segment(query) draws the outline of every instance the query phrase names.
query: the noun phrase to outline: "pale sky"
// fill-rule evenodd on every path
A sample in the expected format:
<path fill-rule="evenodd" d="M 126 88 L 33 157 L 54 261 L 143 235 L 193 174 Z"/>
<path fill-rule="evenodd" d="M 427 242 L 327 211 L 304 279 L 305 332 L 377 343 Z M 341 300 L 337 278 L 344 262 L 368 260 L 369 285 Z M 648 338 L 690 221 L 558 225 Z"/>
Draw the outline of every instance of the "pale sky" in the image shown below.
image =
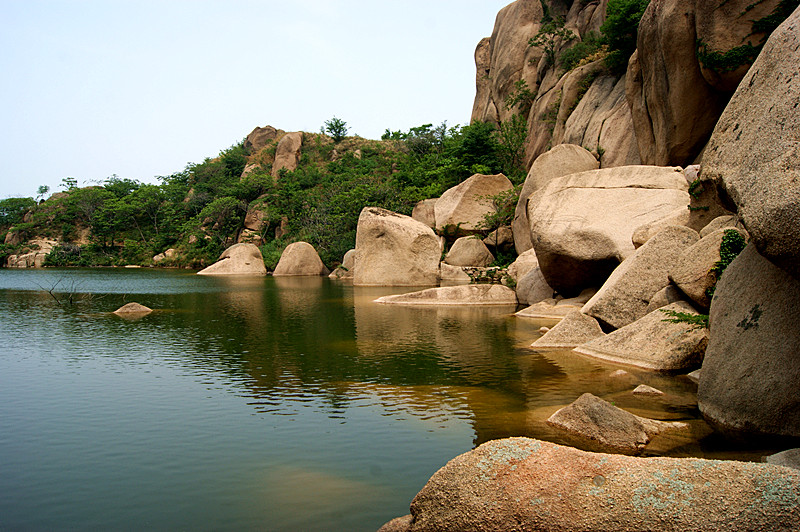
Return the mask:
<path fill-rule="evenodd" d="M 81 186 L 104 180 L 113 174 L 146 182 L 183 169 L 190 162 L 199 162 L 241 140 L 256 126 L 270 125 L 288 131 L 318 131 L 326 119 L 336 116 L 346 121 L 352 134 L 378 139 L 386 128 L 403 130 L 426 123 L 468 124 L 475 92 L 474 49 L 480 39 L 491 34 L 496 13 L 511 0 L 0 0 L 0 98 L 3 108 L 0 132 L 0 198 L 34 195 L 41 184 L 57 192 L 64 177 L 76 177 Z"/>

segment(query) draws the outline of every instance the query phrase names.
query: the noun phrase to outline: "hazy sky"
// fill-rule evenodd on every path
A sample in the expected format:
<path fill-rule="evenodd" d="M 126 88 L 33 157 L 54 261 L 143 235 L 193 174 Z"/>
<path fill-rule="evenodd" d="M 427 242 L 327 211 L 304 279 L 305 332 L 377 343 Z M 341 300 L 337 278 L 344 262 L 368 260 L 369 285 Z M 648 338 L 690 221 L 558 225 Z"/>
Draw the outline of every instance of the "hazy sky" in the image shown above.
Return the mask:
<path fill-rule="evenodd" d="M 352 134 L 378 139 L 385 129 L 405 129 L 426 123 L 468 124 L 475 91 L 474 48 L 480 39 L 491 34 L 496 12 L 511 0 L 57 0 L 0 0 L 0 96 L 3 108 L 0 132 L 0 197 L 34 196 L 40 184 L 59 192 L 63 177 L 76 177 L 82 186 L 114 175 L 146 181 L 181 170 L 190 162 L 198 162 L 243 139 L 254 127 L 269 124 L 288 131 L 318 131 L 326 119 L 336 116 L 348 122 Z"/>

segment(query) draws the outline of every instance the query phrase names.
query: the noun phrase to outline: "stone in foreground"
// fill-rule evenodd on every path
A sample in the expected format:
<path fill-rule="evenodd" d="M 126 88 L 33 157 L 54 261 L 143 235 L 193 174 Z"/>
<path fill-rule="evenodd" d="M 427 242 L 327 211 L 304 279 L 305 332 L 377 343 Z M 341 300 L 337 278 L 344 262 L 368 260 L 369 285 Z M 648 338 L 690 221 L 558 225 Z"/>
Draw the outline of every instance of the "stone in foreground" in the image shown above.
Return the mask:
<path fill-rule="evenodd" d="M 327 275 L 330 273 L 327 267 L 323 263 L 314 247 L 310 244 L 306 242 L 296 242 L 289 245 L 285 248 L 277 265 L 272 276 L 314 276 Z"/>
<path fill-rule="evenodd" d="M 199 275 L 266 275 L 266 269 L 261 252 L 258 247 L 252 244 L 240 243 L 227 248 L 220 256 L 217 262 L 206 268 L 198 272 Z"/>
<path fill-rule="evenodd" d="M 709 319 L 710 339 L 702 369 L 698 392 L 698 405 L 706 420 L 717 428 L 748 435 L 755 434 L 800 437 L 800 329 L 797 322 L 800 315 L 800 282 L 759 254 L 752 242 L 727 268 L 717 284 Z"/>
<path fill-rule="evenodd" d="M 708 333 L 707 329 L 684 323 L 673 323 L 665 320 L 673 319 L 665 311 L 674 311 L 697 316 L 696 311 L 686 302 L 677 302 L 655 311 L 638 320 L 607 335 L 590 341 L 574 349 L 578 353 L 617 363 L 626 364 L 657 371 L 668 372 L 690 371 L 700 366 L 708 341 Z"/>
<path fill-rule="evenodd" d="M 529 438 L 509 438 L 491 441 L 455 458 L 434 474 L 410 504 L 411 517 L 394 523 L 393 531 L 535 531 L 629 532 L 646 530 L 703 531 L 740 530 L 763 531 L 794 531 L 800 521 L 800 471 L 766 464 L 686 458 L 638 458 L 620 455 L 593 453 Z"/>
<path fill-rule="evenodd" d="M 504 285 L 494 284 L 483 284 L 479 285 L 467 285 L 432 288 L 416 292 L 379 297 L 375 302 L 380 303 L 408 305 L 509 305 L 514 306 L 518 303 L 514 291 Z"/>
<path fill-rule="evenodd" d="M 579 445 L 589 450 L 634 455 L 642 453 L 652 438 L 663 431 L 686 428 L 686 424 L 678 422 L 665 422 L 640 417 L 619 408 L 589 393 L 584 393 L 573 403 L 557 411 L 547 420 L 548 424 L 562 430 Z"/>

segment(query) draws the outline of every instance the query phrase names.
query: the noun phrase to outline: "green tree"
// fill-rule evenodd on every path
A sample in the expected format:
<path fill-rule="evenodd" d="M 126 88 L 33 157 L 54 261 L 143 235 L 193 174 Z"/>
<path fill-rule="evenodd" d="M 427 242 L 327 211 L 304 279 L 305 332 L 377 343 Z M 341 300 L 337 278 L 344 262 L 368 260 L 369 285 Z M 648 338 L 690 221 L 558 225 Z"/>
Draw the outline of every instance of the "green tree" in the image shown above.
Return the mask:
<path fill-rule="evenodd" d="M 523 116 L 515 114 L 509 120 L 501 122 L 494 132 L 497 143 L 497 154 L 504 174 L 515 184 L 524 181 L 527 172 L 524 163 L 524 150 L 528 132 L 527 122 Z"/>
<path fill-rule="evenodd" d="M 66 177 L 62 179 L 61 187 L 68 191 L 73 190 L 77 188 L 77 179 L 73 177 Z"/>
<path fill-rule="evenodd" d="M 45 195 L 47 195 L 50 189 L 48 185 L 42 185 L 38 187 L 37 192 L 36 201 L 38 201 L 42 199 Z"/>
<path fill-rule="evenodd" d="M 11 226 L 22 223 L 25 215 L 30 210 L 36 205 L 36 201 L 32 198 L 28 197 L 24 198 L 12 198 L 0 200 L 0 226 Z"/>
<path fill-rule="evenodd" d="M 609 0 L 607 7 L 606 19 L 601 28 L 604 42 L 608 45 L 610 53 L 606 60 L 607 66 L 614 71 L 620 73 L 625 71 L 628 60 L 637 47 L 638 27 L 643 14 L 649 3 L 649 0 Z"/>
<path fill-rule="evenodd" d="M 541 48 L 545 55 L 547 65 L 556 65 L 556 53 L 559 46 L 574 39 L 575 35 L 571 30 L 564 28 L 564 19 L 554 19 L 548 22 L 543 23 L 536 35 L 528 40 L 528 45 L 534 47 Z"/>
<path fill-rule="evenodd" d="M 327 134 L 337 143 L 344 139 L 347 135 L 348 129 L 346 122 L 334 116 L 334 117 L 324 122 L 323 133 Z"/>

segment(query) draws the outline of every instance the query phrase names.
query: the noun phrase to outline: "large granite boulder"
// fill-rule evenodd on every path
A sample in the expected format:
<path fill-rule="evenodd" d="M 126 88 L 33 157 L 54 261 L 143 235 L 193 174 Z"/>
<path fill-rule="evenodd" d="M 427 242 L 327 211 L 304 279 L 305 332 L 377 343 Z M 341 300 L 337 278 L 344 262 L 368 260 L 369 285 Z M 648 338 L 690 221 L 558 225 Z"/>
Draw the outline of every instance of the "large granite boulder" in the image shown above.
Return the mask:
<path fill-rule="evenodd" d="M 545 278 L 552 287 L 566 295 L 574 294 L 587 287 L 601 285 L 619 263 L 633 253 L 632 234 L 640 225 L 660 219 L 689 202 L 688 185 L 680 168 L 640 166 L 626 166 L 578 173 L 554 179 L 533 194 L 528 200 L 528 214 L 533 245 Z"/>
<path fill-rule="evenodd" d="M 245 139 L 244 146 L 253 153 L 257 152 L 271 143 L 284 133 L 282 130 L 279 130 L 269 125 L 262 127 L 256 127 Z"/>
<path fill-rule="evenodd" d="M 716 182 L 730 199 L 761 254 L 800 280 L 800 153 L 800 77 L 796 68 L 800 61 L 800 7 L 770 37 L 759 56 L 742 81 L 716 125 L 704 155 L 702 176 Z"/>
<path fill-rule="evenodd" d="M 617 407 L 589 393 L 585 393 L 569 405 L 560 409 L 547 419 L 548 424 L 566 433 L 577 445 L 588 450 L 634 455 L 640 454 L 653 437 L 664 431 L 687 428 L 687 424 L 676 422 L 666 422 L 640 417 Z"/>
<path fill-rule="evenodd" d="M 227 248 L 220 256 L 217 262 L 198 272 L 199 275 L 266 275 L 266 269 L 261 252 L 258 247 L 252 244 L 240 243 Z"/>
<path fill-rule="evenodd" d="M 438 284 L 441 253 L 439 239 L 430 227 L 409 217 L 376 207 L 366 207 L 360 212 L 356 237 L 357 265 L 353 280 L 355 286 L 430 286 Z"/>
<path fill-rule="evenodd" d="M 278 143 L 276 150 L 275 157 L 271 173 L 272 177 L 279 177 L 280 170 L 284 169 L 291 171 L 295 170 L 299 161 L 303 138 L 303 132 L 292 132 L 284 135 Z"/>
<path fill-rule="evenodd" d="M 488 266 L 494 261 L 494 257 L 483 242 L 483 241 L 475 237 L 461 237 L 456 240 L 444 258 L 445 263 L 455 266 L 472 266 L 483 267 Z"/>
<path fill-rule="evenodd" d="M 452 286 L 433 288 L 415 292 L 380 297 L 374 302 L 389 304 L 412 305 L 501 305 L 517 306 L 517 299 L 513 290 L 505 286 L 497 284 L 469 284 L 471 285 Z"/>
<path fill-rule="evenodd" d="M 455 236 L 466 236 L 478 232 L 481 228 L 485 216 L 496 212 L 491 197 L 503 192 L 511 190 L 514 186 L 503 174 L 491 175 L 475 174 L 460 184 L 445 191 L 436 202 L 434 207 L 436 228 L 439 233 Z"/>
<path fill-rule="evenodd" d="M 439 198 L 429 198 L 431 199 L 420 200 L 415 206 L 412 211 L 411 217 L 416 220 L 432 228 L 436 228 L 435 219 L 435 212 L 434 210 L 436 202 Z"/>
<path fill-rule="evenodd" d="M 719 230 L 704 237 L 689 247 L 675 260 L 669 265 L 669 278 L 679 290 L 700 309 L 707 311 L 711 303 L 710 290 L 717 283 L 717 275 L 714 271 L 714 267 L 721 259 L 721 245 L 727 231 L 739 232 L 744 240 L 744 234 L 740 230 L 728 228 Z"/>
<path fill-rule="evenodd" d="M 515 211 L 512 227 L 515 247 L 519 255 L 532 248 L 527 211 L 528 199 L 532 193 L 546 185 L 552 179 L 575 173 L 599 168 L 599 164 L 596 158 L 587 150 L 581 146 L 570 144 L 560 144 L 537 157 L 530 168 L 520 193 L 519 199 Z"/>
<path fill-rule="evenodd" d="M 316 250 L 310 243 L 304 242 L 296 242 L 289 245 L 285 248 L 273 273 L 273 276 L 313 276 L 328 275 L 330 272 L 321 260 Z"/>
<path fill-rule="evenodd" d="M 609 531 L 628 532 L 648 530 L 715 532 L 722 530 L 794 531 L 800 519 L 800 471 L 767 464 L 687 458 L 641 458 L 615 454 L 594 453 L 529 438 L 510 438 L 491 441 L 455 458 L 434 474 L 411 503 L 410 516 L 394 521 L 395 531 L 471 531 L 496 532 L 519 531 Z"/>
<path fill-rule="evenodd" d="M 697 312 L 687 302 L 676 302 L 648 314 L 642 318 L 607 335 L 590 341 L 575 348 L 575 352 L 616 363 L 620 363 L 663 372 L 687 372 L 700 366 L 708 341 L 709 335 L 707 329 L 687 323 L 667 321 L 673 319 L 667 312 L 671 311 L 696 316 Z"/>
<path fill-rule="evenodd" d="M 800 315 L 800 282 L 759 254 L 752 242 L 727 268 L 717 284 L 710 312 L 710 340 L 703 363 L 698 392 L 698 405 L 704 417 L 716 427 L 734 432 L 800 437 L 800 330 L 797 320 Z"/>
<path fill-rule="evenodd" d="M 635 321 L 645 315 L 650 301 L 655 294 L 669 284 L 669 268 L 682 254 L 688 248 L 700 240 L 697 232 L 685 226 L 669 226 L 655 235 L 618 266 L 594 297 L 583 307 L 582 312 L 595 318 L 612 328 L 619 328 Z"/>

